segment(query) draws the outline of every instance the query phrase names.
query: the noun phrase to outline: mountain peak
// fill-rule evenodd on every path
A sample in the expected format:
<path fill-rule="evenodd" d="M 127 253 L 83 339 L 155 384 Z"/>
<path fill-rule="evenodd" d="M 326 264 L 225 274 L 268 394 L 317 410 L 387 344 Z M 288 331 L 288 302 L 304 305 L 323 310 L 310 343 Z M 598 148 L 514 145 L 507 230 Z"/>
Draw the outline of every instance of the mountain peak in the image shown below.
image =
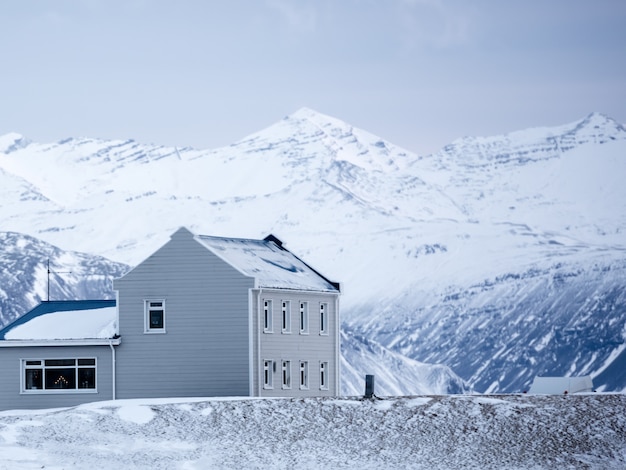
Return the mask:
<path fill-rule="evenodd" d="M 285 120 L 299 122 L 305 121 L 311 123 L 320 128 L 332 127 L 337 128 L 342 128 L 351 127 L 349 124 L 337 118 L 322 113 L 307 107 L 304 107 L 285 117 Z"/>
<path fill-rule="evenodd" d="M 0 152 L 5 153 L 9 153 L 20 148 L 24 148 L 32 142 L 27 139 L 22 135 L 15 132 L 11 132 L 4 135 L 0 136 Z"/>
<path fill-rule="evenodd" d="M 292 113 L 285 118 L 288 119 L 303 119 L 320 117 L 324 117 L 329 118 L 329 116 L 324 115 L 311 108 L 303 107 Z"/>
<path fill-rule="evenodd" d="M 603 129 L 607 133 L 613 135 L 626 132 L 626 128 L 621 124 L 611 117 L 599 112 L 592 112 L 576 124 L 576 129 L 581 129 L 585 128 L 590 129 Z"/>
<path fill-rule="evenodd" d="M 584 144 L 602 144 L 617 140 L 626 140 L 626 128 L 609 116 L 598 112 L 593 112 L 579 120 L 561 125 L 549 127 L 533 127 L 504 134 L 485 137 L 465 137 L 457 139 L 443 149 L 443 153 L 451 153 L 462 155 L 465 161 L 469 155 L 475 155 L 481 158 L 485 153 L 489 153 L 498 147 L 499 159 L 500 163 L 510 159 L 504 155 L 511 157 L 517 155 L 514 159 L 523 162 L 529 159 L 534 160 L 553 157 L 558 153 L 572 149 Z M 532 155 L 529 154 L 528 148 L 533 148 Z"/>

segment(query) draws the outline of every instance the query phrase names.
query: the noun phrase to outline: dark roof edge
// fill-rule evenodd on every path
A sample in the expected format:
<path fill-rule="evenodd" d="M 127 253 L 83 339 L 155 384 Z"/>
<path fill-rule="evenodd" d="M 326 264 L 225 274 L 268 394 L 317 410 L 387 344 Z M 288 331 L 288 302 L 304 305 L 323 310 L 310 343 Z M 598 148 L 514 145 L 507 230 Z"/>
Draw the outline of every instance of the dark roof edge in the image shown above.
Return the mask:
<path fill-rule="evenodd" d="M 308 268 L 331 285 L 338 291 L 341 292 L 340 283 L 330 280 L 299 257 L 292 252 L 284 248 L 282 241 L 272 234 L 270 234 L 263 239 L 265 241 L 272 242 L 279 248 L 283 250 L 288 252 L 302 263 Z"/>
<path fill-rule="evenodd" d="M 283 247 L 283 242 L 275 236 L 272 234 L 270 234 L 263 239 L 263 240 L 275 243 L 278 247 L 286 251 L 289 251 L 284 248 Z"/>

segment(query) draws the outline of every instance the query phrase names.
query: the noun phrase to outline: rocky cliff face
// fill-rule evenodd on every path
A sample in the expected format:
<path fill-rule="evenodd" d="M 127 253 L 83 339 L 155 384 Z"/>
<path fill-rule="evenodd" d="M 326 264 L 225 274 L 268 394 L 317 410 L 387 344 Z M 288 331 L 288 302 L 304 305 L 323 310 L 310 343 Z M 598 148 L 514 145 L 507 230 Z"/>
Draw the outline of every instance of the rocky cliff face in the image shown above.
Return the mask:
<path fill-rule="evenodd" d="M 81 253 L 64 251 L 47 243 L 30 236 L 13 232 L 0 232 L 0 319 L 0 327 L 14 320 L 31 309 L 42 301 L 51 300 L 80 299 L 114 299 L 115 295 L 112 289 L 112 280 L 124 274 L 130 268 L 126 265 L 110 261 L 102 257 Z"/>

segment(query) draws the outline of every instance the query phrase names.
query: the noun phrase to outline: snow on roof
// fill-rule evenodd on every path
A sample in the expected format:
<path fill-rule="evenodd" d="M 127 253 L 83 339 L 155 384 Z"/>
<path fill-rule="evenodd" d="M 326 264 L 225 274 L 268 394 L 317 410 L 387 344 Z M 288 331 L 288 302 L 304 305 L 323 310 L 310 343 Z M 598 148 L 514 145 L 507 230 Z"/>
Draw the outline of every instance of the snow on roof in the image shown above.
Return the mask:
<path fill-rule="evenodd" d="M 48 306 L 45 302 L 25 315 L 24 321 L 18 321 L 4 329 L 4 340 L 73 340 L 96 339 L 109 339 L 117 336 L 117 310 L 114 301 L 86 302 L 78 301 L 74 302 L 56 303 L 62 305 Z M 106 302 L 109 306 L 101 306 Z"/>
<path fill-rule="evenodd" d="M 196 239 L 215 254 L 246 275 L 257 279 L 258 287 L 316 291 L 338 292 L 338 288 L 316 271 L 290 252 L 282 247 L 279 240 L 271 235 L 264 240 L 244 239 L 215 237 L 197 234 Z"/>

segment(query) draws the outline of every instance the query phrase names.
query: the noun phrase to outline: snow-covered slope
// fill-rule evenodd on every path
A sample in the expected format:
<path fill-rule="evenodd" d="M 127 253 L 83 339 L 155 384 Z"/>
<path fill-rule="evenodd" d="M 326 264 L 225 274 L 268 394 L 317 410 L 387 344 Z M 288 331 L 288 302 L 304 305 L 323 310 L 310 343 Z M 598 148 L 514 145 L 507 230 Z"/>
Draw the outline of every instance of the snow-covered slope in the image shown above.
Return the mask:
<path fill-rule="evenodd" d="M 591 373 L 603 390 L 626 389 L 626 372 L 613 365 L 625 362 L 626 307 L 623 301 L 626 254 L 626 184 L 626 129 L 611 119 L 596 112 L 573 124 L 514 132 L 503 136 L 462 138 L 432 155 L 418 156 L 369 133 L 309 109 L 302 109 L 277 123 L 230 146 L 212 150 L 161 147 L 134 142 L 69 139 L 52 144 L 36 144 L 15 133 L 0 137 L 0 229 L 33 235 L 63 249 L 94 253 L 134 265 L 160 246 L 181 225 L 203 234 L 257 238 L 274 232 L 294 252 L 323 273 L 343 283 L 342 312 L 352 338 L 364 338 L 382 364 L 388 351 L 420 362 L 444 364 L 478 390 L 509 391 L 525 389 L 536 374 Z M 363 375 L 374 364 L 362 362 L 355 375 Z"/>
<path fill-rule="evenodd" d="M 471 392 L 471 388 L 447 366 L 421 363 L 384 347 L 373 340 L 360 335 L 344 325 L 341 336 L 342 362 L 341 366 L 342 382 L 341 394 L 345 396 L 357 396 L 365 393 L 365 375 L 370 374 L 375 376 L 374 393 L 378 396 L 404 396 L 416 394 L 454 394 Z"/>
<path fill-rule="evenodd" d="M 124 274 L 130 267 L 121 263 L 113 262 L 102 257 L 63 250 L 30 236 L 13 232 L 0 232 L 0 328 L 32 308 L 43 300 L 88 299 L 114 299 L 115 295 L 112 289 L 112 280 Z"/>
<path fill-rule="evenodd" d="M 379 400 L 345 399 L 197 399 L 125 400 L 95 403 L 67 409 L 0 412 L 0 470 L 93 468 L 104 470 L 124 468 L 129 470 L 150 469 L 308 469 L 331 468 L 354 469 L 495 469 L 567 469 L 622 470 L 626 465 L 626 395 L 591 394 L 578 396 L 422 396 Z"/>

